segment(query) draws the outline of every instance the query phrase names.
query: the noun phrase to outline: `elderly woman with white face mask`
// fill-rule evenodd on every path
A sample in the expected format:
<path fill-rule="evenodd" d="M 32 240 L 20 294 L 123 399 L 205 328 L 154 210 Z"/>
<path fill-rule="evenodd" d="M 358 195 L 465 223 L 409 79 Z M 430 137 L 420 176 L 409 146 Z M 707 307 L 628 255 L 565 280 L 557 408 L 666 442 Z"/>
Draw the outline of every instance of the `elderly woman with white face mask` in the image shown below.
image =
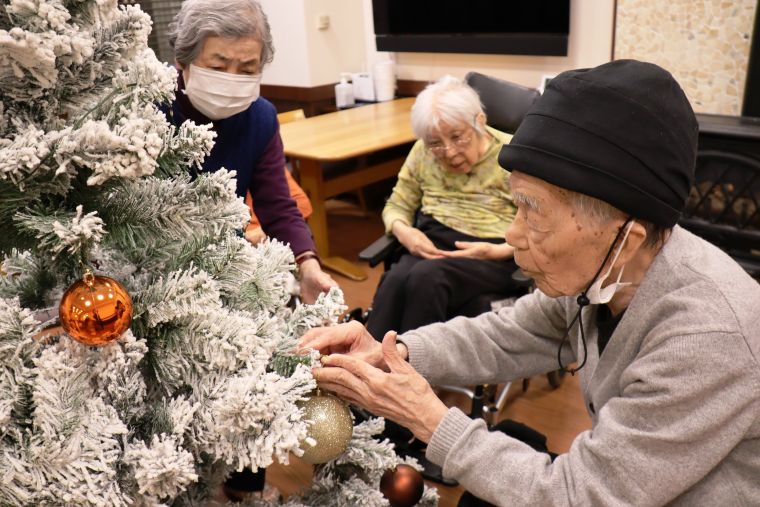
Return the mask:
<path fill-rule="evenodd" d="M 519 211 L 506 236 L 518 265 L 535 281 L 538 290 L 519 299 L 514 307 L 476 317 L 427 326 L 396 337 L 390 332 L 380 345 L 358 324 L 311 330 L 300 344 L 330 354 L 313 373 L 321 386 L 373 412 L 401 423 L 427 444 L 426 457 L 471 492 L 459 505 L 662 506 L 760 505 L 760 286 L 726 253 L 677 225 L 694 179 L 698 124 L 684 92 L 669 73 L 656 65 L 621 59 L 595 68 L 563 72 L 551 81 L 498 159 L 513 171 L 509 183 Z M 593 428 L 578 435 L 568 452 L 555 458 L 501 432 L 489 432 L 483 420 L 472 420 L 456 408 L 446 408 L 428 384 L 473 384 L 501 382 L 571 366 L 579 372 L 584 402 Z"/>
<path fill-rule="evenodd" d="M 266 234 L 289 244 L 295 255 L 301 278 L 301 298 L 308 303 L 314 302 L 320 292 L 327 290 L 336 283 L 321 270 L 311 233 L 290 194 L 283 170 L 285 162 L 275 107 L 258 95 L 264 66 L 272 61 L 274 51 L 269 25 L 260 5 L 254 0 L 185 0 L 169 29 L 169 42 L 173 48 L 179 73 L 177 98 L 169 113 L 169 120 L 178 126 L 188 119 L 200 124 L 211 123 L 217 136 L 214 148 L 203 164 L 204 171 L 215 171 L 222 167 L 237 170 L 237 194 L 243 198 L 250 191 L 255 212 Z"/>
<path fill-rule="evenodd" d="M 418 138 L 400 171 L 397 183 L 383 211 L 383 219 L 387 232 L 394 234 L 406 251 L 383 277 L 374 299 L 367 326 L 372 335 L 381 338 L 389 330 L 402 332 L 464 313 L 474 315 L 483 311 L 478 301 L 479 296 L 506 295 L 515 288 L 510 276 L 515 270 L 511 246 L 504 242 L 503 236 L 516 211 L 507 180 L 509 174 L 499 166 L 497 159 L 500 148 L 512 137 L 488 126 L 477 92 L 459 79 L 447 75 L 429 86 L 417 96 L 411 112 L 412 129 Z"/>

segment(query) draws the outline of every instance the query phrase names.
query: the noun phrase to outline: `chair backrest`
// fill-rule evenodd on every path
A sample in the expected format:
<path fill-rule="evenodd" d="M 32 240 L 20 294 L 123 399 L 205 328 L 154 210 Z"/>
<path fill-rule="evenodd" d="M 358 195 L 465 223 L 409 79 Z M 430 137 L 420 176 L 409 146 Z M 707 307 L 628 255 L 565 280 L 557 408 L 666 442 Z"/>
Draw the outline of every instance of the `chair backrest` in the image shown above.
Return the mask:
<path fill-rule="evenodd" d="M 512 134 L 516 131 L 525 115 L 541 94 L 535 89 L 516 84 L 511 82 L 475 72 L 469 72 L 465 77 L 465 82 L 473 88 L 479 95 L 487 117 L 487 123 L 494 128 Z"/>
<path fill-rule="evenodd" d="M 305 119 L 305 114 L 303 109 L 296 109 L 294 110 L 278 113 L 277 117 L 280 124 L 284 124 L 299 120 Z"/>

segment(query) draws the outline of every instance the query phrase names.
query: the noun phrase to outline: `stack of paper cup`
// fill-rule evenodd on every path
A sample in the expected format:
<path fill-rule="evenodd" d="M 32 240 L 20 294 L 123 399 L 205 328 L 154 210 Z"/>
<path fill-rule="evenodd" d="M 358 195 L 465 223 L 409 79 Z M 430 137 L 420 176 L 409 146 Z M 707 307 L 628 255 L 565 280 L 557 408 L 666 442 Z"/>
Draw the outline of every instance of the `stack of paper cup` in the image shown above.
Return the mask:
<path fill-rule="evenodd" d="M 393 61 L 388 60 L 375 63 L 373 70 L 373 76 L 376 99 L 378 102 L 392 100 L 395 95 L 396 82 L 395 69 L 395 65 Z"/>

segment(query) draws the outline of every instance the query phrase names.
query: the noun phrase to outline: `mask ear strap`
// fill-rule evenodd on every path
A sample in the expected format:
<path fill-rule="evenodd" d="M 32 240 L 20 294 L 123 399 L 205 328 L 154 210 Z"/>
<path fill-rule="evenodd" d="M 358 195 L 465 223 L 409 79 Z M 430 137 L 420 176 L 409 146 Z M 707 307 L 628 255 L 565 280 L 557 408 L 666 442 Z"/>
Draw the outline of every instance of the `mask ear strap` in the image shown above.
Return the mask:
<path fill-rule="evenodd" d="M 583 292 L 577 297 L 576 301 L 579 307 L 578 311 L 566 330 L 558 348 L 557 357 L 559 368 L 562 371 L 569 373 L 573 375 L 585 366 L 587 359 L 587 346 L 582 321 L 582 311 L 584 307 L 590 305 L 590 301 L 586 294 L 596 280 L 599 276 L 610 257 L 613 250 L 619 238 L 628 225 L 634 218 L 629 216 L 624 223 L 619 229 L 614 240 L 609 248 L 605 257 L 591 281 Z M 576 368 L 572 369 L 568 369 L 562 364 L 561 357 L 561 352 L 564 345 L 568 339 L 570 330 L 577 320 L 578 320 L 584 354 L 583 362 Z"/>
<path fill-rule="evenodd" d="M 615 238 L 609 248 L 603 261 L 592 279 L 583 292 L 578 296 L 577 301 L 580 307 L 590 304 L 586 295 L 588 291 L 600 275 L 611 255 L 617 242 L 620 238 L 621 234 L 625 231 L 629 223 L 633 223 L 633 217 L 629 216 L 624 223 L 619 229 Z M 585 302 L 582 304 L 582 297 Z"/>
<path fill-rule="evenodd" d="M 634 222 L 631 218 L 624 223 L 621 229 L 624 233 L 621 242 L 620 246 L 615 253 L 608 269 L 604 276 L 607 277 L 612 270 L 614 264 L 617 260 L 620 254 L 622 253 L 623 245 L 629 234 Z M 624 269 L 624 265 L 620 270 L 616 283 L 618 283 L 622 277 Z M 615 245 L 620 233 L 619 232 L 613 245 Z"/>

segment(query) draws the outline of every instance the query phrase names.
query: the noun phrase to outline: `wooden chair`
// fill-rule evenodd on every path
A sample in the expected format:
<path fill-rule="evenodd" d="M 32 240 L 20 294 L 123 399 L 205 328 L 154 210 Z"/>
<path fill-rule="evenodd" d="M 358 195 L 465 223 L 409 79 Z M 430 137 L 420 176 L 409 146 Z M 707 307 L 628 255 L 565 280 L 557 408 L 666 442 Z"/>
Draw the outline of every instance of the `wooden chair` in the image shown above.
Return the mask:
<path fill-rule="evenodd" d="M 282 112 L 277 114 L 278 121 L 280 125 L 302 120 L 306 118 L 305 113 L 303 109 L 294 109 L 294 110 Z M 286 167 L 293 176 L 297 182 L 300 180 L 298 172 L 299 168 L 294 166 L 286 157 Z"/>
<path fill-rule="evenodd" d="M 294 110 L 278 113 L 277 117 L 280 124 L 284 124 L 300 120 L 307 118 L 306 117 L 303 109 L 296 109 Z"/>

